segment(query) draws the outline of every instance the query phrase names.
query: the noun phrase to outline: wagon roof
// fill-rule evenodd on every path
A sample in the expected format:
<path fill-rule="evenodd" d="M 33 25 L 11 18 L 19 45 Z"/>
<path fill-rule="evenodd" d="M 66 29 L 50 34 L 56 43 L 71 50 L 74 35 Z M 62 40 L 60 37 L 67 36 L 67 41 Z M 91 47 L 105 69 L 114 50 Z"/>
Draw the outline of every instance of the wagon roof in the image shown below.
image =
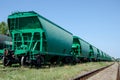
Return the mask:
<path fill-rule="evenodd" d="M 34 16 L 39 17 L 45 20 L 54 25 L 67 32 L 71 34 L 72 34 L 72 33 L 68 31 L 56 24 L 44 17 L 40 15 L 33 11 L 30 11 L 26 12 L 16 12 L 8 16 L 8 19 L 18 18 L 23 17 L 30 17 Z"/>

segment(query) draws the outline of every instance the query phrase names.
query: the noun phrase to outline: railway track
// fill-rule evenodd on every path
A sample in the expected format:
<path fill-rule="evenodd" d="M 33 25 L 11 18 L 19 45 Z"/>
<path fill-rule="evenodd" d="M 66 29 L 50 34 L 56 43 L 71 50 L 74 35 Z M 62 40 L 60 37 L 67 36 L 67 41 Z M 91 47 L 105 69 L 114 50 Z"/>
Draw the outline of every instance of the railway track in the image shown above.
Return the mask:
<path fill-rule="evenodd" d="M 105 69 L 113 65 L 115 63 L 111 64 L 107 66 L 100 68 L 96 70 L 94 70 L 85 74 L 79 76 L 73 79 L 74 80 L 85 80 L 96 74 Z M 119 67 L 119 72 L 120 70 L 120 65 Z M 118 80 L 120 80 L 119 77 Z M 120 75 L 119 73 L 118 75 Z"/>
<path fill-rule="evenodd" d="M 118 67 L 117 78 L 116 80 L 120 80 L 120 63 L 118 61 Z"/>

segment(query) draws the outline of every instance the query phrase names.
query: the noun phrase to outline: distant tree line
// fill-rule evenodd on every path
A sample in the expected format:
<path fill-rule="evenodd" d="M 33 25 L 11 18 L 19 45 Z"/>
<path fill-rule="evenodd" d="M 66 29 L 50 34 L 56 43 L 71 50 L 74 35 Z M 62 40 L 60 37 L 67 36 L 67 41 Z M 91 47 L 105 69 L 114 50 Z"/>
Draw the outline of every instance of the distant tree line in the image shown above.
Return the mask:
<path fill-rule="evenodd" d="M 9 35 L 9 31 L 8 26 L 6 22 L 2 21 L 1 23 L 0 21 L 0 34 Z"/>
<path fill-rule="evenodd" d="M 115 60 L 120 62 L 120 58 L 118 58 Z"/>

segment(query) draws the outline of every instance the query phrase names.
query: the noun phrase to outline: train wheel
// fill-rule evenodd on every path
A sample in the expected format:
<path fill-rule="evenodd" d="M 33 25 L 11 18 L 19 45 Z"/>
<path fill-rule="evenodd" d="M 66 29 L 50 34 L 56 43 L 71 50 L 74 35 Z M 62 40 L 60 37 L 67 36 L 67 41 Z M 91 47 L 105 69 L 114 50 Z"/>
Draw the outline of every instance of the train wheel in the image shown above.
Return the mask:
<path fill-rule="evenodd" d="M 65 62 L 67 64 L 73 63 L 71 62 L 73 61 L 71 57 L 65 57 L 64 63 Z"/>
<path fill-rule="evenodd" d="M 44 57 L 43 57 L 39 55 L 36 60 L 36 67 L 41 67 L 42 64 L 44 64 Z"/>
<path fill-rule="evenodd" d="M 6 66 L 11 66 L 13 64 L 9 61 L 11 60 L 6 59 L 8 58 L 3 57 L 3 65 Z"/>
<path fill-rule="evenodd" d="M 3 65 L 6 66 L 7 61 L 5 57 L 3 57 Z"/>
<path fill-rule="evenodd" d="M 76 58 L 75 61 L 76 63 L 80 63 L 80 59 L 78 58 Z"/>
<path fill-rule="evenodd" d="M 26 66 L 26 57 L 24 56 L 22 56 L 21 61 L 21 66 Z"/>

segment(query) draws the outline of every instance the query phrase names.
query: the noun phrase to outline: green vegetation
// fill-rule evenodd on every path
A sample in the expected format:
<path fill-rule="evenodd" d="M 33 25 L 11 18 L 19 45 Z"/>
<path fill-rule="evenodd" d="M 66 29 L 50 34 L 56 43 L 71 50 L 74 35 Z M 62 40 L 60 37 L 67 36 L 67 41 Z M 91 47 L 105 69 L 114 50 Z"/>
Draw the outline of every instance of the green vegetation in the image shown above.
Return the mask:
<path fill-rule="evenodd" d="M 39 69 L 31 68 L 33 69 L 21 67 L 2 67 L 4 66 L 0 65 L 0 80 L 68 80 L 75 77 L 79 74 L 89 71 L 105 66 L 111 64 L 110 62 L 89 62 L 91 63 L 86 63 L 74 65 L 70 65 L 60 66 L 48 68 L 48 67 L 43 68 Z"/>
<path fill-rule="evenodd" d="M 0 34 L 9 34 L 8 30 L 8 26 L 6 22 L 0 22 Z"/>
<path fill-rule="evenodd" d="M 119 62 L 120 62 L 120 58 L 116 58 L 115 60 Z"/>

